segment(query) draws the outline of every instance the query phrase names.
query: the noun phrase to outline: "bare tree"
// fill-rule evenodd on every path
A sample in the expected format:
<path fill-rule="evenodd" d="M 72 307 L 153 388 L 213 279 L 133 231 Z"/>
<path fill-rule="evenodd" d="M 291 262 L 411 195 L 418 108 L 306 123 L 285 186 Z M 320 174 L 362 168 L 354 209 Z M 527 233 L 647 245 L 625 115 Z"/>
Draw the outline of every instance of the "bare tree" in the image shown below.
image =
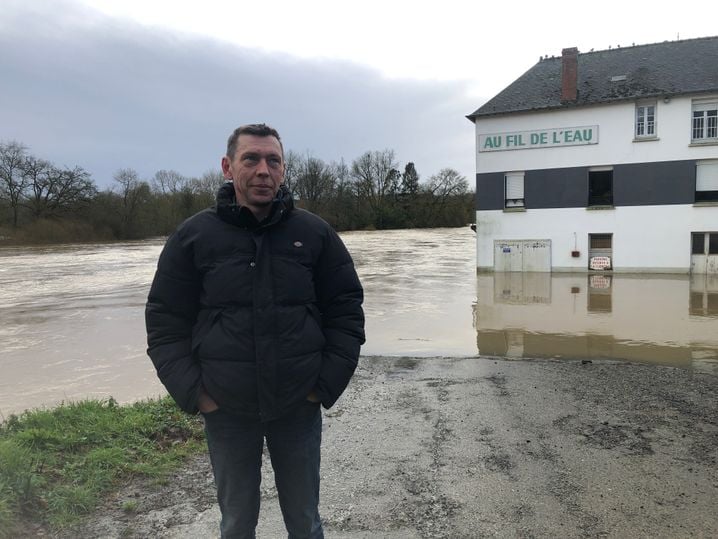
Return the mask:
<path fill-rule="evenodd" d="M 7 200 L 12 210 L 13 216 L 13 227 L 17 229 L 18 221 L 18 212 L 22 201 L 28 186 L 28 179 L 24 171 L 24 165 L 27 158 L 27 148 L 23 145 L 15 141 L 5 143 L 0 143 L 0 198 Z"/>
<path fill-rule="evenodd" d="M 33 156 L 27 156 L 22 166 L 22 172 L 26 178 L 28 185 L 27 199 L 25 204 L 30 210 L 34 217 L 39 218 L 43 216 L 47 211 L 49 201 L 51 180 L 53 175 L 51 163 Z"/>
<path fill-rule="evenodd" d="M 349 167 L 346 163 L 343 158 L 338 162 L 332 162 L 330 166 L 333 175 L 335 179 L 335 196 L 340 197 L 345 197 L 354 195 L 354 182 Z"/>
<path fill-rule="evenodd" d="M 323 215 L 334 227 L 340 230 L 354 229 L 360 226 L 365 226 L 365 222 L 362 215 L 358 212 L 354 181 L 349 167 L 343 159 L 338 162 L 333 162 L 330 166 L 334 180 L 334 187 L 332 195 L 331 203 L 326 210 L 326 215 Z"/>
<path fill-rule="evenodd" d="M 305 207 L 311 211 L 315 211 L 318 205 L 321 201 L 329 198 L 332 194 L 335 183 L 335 178 L 331 168 L 320 159 L 314 157 L 308 156 L 298 174 L 294 186 L 294 192 L 298 197 L 300 201 L 304 203 Z"/>
<path fill-rule="evenodd" d="M 50 190 L 51 191 L 49 208 L 51 212 L 58 212 L 71 210 L 75 209 L 78 205 L 83 205 L 89 202 L 95 195 L 97 191 L 96 186 L 89 173 L 81 167 L 77 166 L 73 168 L 58 169 L 52 166 L 53 175 L 51 179 Z"/>
<path fill-rule="evenodd" d="M 383 218 L 387 208 L 388 196 L 393 195 L 398 185 L 396 170 L 398 166 L 395 160 L 394 150 L 386 149 L 382 151 L 367 152 L 352 162 L 351 172 L 355 182 L 357 196 L 368 204 L 374 216 L 376 224 L 381 228 L 383 224 Z"/>
<path fill-rule="evenodd" d="M 386 194 L 391 197 L 396 198 L 400 191 L 401 178 L 402 176 L 399 170 L 393 167 L 389 172 L 386 179 Z"/>
<path fill-rule="evenodd" d="M 150 194 L 150 190 L 147 182 L 141 181 L 137 172 L 133 169 L 119 169 L 112 178 L 118 185 L 119 194 L 121 202 L 120 214 L 121 220 L 121 233 L 124 238 L 132 237 L 134 230 L 138 228 L 138 219 L 141 207 L 143 203 L 148 201 Z"/>
<path fill-rule="evenodd" d="M 200 178 L 192 178 L 190 181 L 190 188 L 192 193 L 199 198 L 202 207 L 208 207 L 214 203 L 218 189 L 228 181 L 219 170 L 211 170 L 206 172 Z"/>
<path fill-rule="evenodd" d="M 151 183 L 153 190 L 158 193 L 165 194 L 175 194 L 181 192 L 189 183 L 189 179 L 178 172 L 173 170 L 161 170 L 156 172 Z"/>
<path fill-rule="evenodd" d="M 438 173 L 430 177 L 426 190 L 441 201 L 446 200 L 449 196 L 462 195 L 468 192 L 468 183 L 465 177 L 455 170 L 450 168 L 444 168 Z"/>
<path fill-rule="evenodd" d="M 462 213 L 462 201 L 467 193 L 469 187 L 466 178 L 455 170 L 450 168 L 444 168 L 438 173 L 430 177 L 424 192 L 430 195 L 428 209 L 428 213 L 425 217 L 426 222 L 431 223 L 439 222 L 444 223 L 451 222 L 456 216 L 451 217 L 448 213 L 452 213 L 449 209 L 456 209 L 453 213 L 457 214 Z M 450 204 L 455 201 L 459 201 L 459 208 L 455 208 Z"/>
<path fill-rule="evenodd" d="M 285 154 L 285 160 L 284 183 L 289 190 L 293 192 L 295 188 L 295 184 L 300 172 L 304 165 L 304 160 L 300 154 L 299 154 L 291 150 Z"/>
<path fill-rule="evenodd" d="M 96 188 L 88 172 L 79 167 L 59 169 L 46 161 L 31 156 L 25 161 L 24 170 L 29 182 L 29 191 L 26 204 L 35 218 L 54 216 L 76 209 L 80 205 L 87 203 L 96 193 Z"/>

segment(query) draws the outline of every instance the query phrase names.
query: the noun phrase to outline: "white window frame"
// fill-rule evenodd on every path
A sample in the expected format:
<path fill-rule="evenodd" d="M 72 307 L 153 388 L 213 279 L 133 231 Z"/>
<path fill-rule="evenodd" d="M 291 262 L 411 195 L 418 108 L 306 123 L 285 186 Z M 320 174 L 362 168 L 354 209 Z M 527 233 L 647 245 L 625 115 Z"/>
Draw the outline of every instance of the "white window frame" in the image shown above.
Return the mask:
<path fill-rule="evenodd" d="M 694 142 L 718 142 L 718 98 L 713 98 L 709 100 L 694 101 L 692 106 L 691 121 L 691 140 Z"/>
<path fill-rule="evenodd" d="M 650 102 L 641 102 L 636 104 L 635 113 L 634 135 L 636 139 L 656 138 L 657 134 L 657 101 L 652 101 Z"/>
<path fill-rule="evenodd" d="M 524 191 L 524 186 L 525 172 L 508 172 L 504 174 L 504 207 L 508 209 L 513 208 L 525 208 Z"/>
<path fill-rule="evenodd" d="M 716 202 L 716 193 L 718 193 L 718 160 L 707 160 L 696 162 L 696 202 Z"/>

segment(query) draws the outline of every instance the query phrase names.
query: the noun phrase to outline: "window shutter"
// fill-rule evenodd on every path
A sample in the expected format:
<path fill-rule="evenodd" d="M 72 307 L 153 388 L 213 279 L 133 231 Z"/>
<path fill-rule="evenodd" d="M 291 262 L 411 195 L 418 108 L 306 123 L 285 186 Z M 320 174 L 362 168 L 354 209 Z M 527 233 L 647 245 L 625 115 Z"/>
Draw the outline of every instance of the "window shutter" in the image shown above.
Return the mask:
<path fill-rule="evenodd" d="M 524 173 L 509 173 L 505 175 L 506 187 L 506 199 L 524 199 Z"/>
<path fill-rule="evenodd" d="M 718 191 L 718 161 L 710 163 L 699 163 L 696 167 L 696 191 Z"/>
<path fill-rule="evenodd" d="M 712 111 L 718 109 L 718 103 L 714 102 L 706 102 L 704 103 L 694 103 L 692 109 L 693 107 L 693 111 Z"/>

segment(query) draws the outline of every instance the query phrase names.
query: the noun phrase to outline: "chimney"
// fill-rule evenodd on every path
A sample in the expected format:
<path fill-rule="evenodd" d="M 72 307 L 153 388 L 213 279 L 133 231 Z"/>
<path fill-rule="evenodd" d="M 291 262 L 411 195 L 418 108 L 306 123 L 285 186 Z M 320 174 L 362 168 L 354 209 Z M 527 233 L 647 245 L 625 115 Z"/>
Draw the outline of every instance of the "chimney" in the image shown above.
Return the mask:
<path fill-rule="evenodd" d="M 561 99 L 562 103 L 577 101 L 577 76 L 578 78 L 577 65 L 578 49 L 574 47 L 572 48 L 566 48 L 562 50 L 562 74 Z"/>

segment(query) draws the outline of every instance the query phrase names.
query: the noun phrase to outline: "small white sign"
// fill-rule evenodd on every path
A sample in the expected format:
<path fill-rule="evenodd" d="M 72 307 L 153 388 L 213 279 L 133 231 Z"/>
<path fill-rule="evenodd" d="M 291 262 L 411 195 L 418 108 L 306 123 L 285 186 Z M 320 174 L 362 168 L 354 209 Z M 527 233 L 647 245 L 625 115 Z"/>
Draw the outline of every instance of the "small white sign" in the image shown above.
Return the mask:
<path fill-rule="evenodd" d="M 589 262 L 589 268 L 595 270 L 603 270 L 611 268 L 611 261 L 610 257 L 601 256 L 597 256 L 591 258 Z"/>

